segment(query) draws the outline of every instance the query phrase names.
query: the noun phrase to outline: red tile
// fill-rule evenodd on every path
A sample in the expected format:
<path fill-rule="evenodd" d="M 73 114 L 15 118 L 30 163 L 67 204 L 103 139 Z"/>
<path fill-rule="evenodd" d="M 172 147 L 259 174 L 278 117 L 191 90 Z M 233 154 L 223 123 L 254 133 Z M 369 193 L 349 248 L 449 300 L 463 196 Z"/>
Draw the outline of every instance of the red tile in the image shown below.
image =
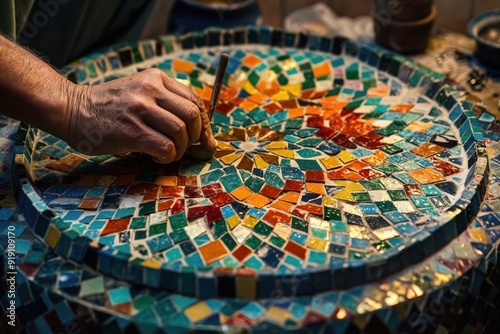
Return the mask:
<path fill-rule="evenodd" d="M 280 104 L 276 102 L 272 102 L 264 106 L 263 109 L 265 109 L 269 114 L 273 114 L 278 112 L 282 110 L 283 110 L 283 108 Z"/>
<path fill-rule="evenodd" d="M 213 183 L 202 187 L 202 191 L 205 196 L 205 197 L 209 198 L 216 195 L 225 192 L 220 184 L 221 183 Z"/>
<path fill-rule="evenodd" d="M 262 220 L 274 226 L 278 223 L 282 223 L 289 224 L 291 223 L 291 216 L 288 214 L 274 210 L 270 209 L 263 217 Z"/>
<path fill-rule="evenodd" d="M 455 166 L 449 163 L 439 159 L 435 157 L 431 157 L 429 158 L 434 164 L 434 168 L 441 172 L 443 175 L 447 176 L 455 174 L 461 172 L 461 168 Z"/>
<path fill-rule="evenodd" d="M 171 214 L 175 214 L 177 213 L 184 212 L 185 210 L 185 203 L 184 199 L 176 199 L 171 209 Z"/>
<path fill-rule="evenodd" d="M 172 205 L 174 202 L 174 200 L 173 200 L 169 199 L 171 200 L 166 200 L 158 202 L 158 211 L 164 211 L 170 209 Z"/>
<path fill-rule="evenodd" d="M 243 262 L 252 252 L 252 250 L 251 249 L 244 245 L 240 245 L 237 249 L 233 251 L 232 255 L 240 262 Z"/>
<path fill-rule="evenodd" d="M 323 207 L 318 205 L 308 204 L 304 204 L 300 205 L 297 205 L 294 210 L 294 211 L 297 210 L 305 211 L 315 215 L 322 216 L 323 214 Z"/>
<path fill-rule="evenodd" d="M 133 195 L 138 194 L 144 194 L 149 191 L 153 190 L 158 189 L 158 185 L 154 183 L 150 183 L 142 182 L 144 183 L 133 184 L 129 186 L 125 193 Z"/>
<path fill-rule="evenodd" d="M 285 244 L 284 250 L 303 260 L 305 260 L 306 256 L 306 248 L 305 248 L 297 243 L 294 242 L 290 240 Z"/>
<path fill-rule="evenodd" d="M 214 205 L 213 204 L 212 209 L 209 210 L 206 215 L 208 223 L 212 223 L 217 221 L 223 219 L 223 216 L 221 211 L 219 207 Z"/>
<path fill-rule="evenodd" d="M 234 200 L 234 199 L 231 195 L 226 192 L 223 192 L 212 197 L 211 200 L 213 203 L 220 207 L 233 202 Z"/>
<path fill-rule="evenodd" d="M 178 198 L 182 198 L 184 189 L 183 187 L 169 186 L 161 186 L 161 189 L 160 198 L 174 197 Z"/>
<path fill-rule="evenodd" d="M 316 136 L 321 137 L 328 140 L 336 134 L 336 132 L 334 129 L 327 127 L 321 127 L 315 134 Z"/>
<path fill-rule="evenodd" d="M 184 193 L 186 198 L 202 198 L 204 197 L 202 191 L 200 187 L 194 186 L 186 186 L 184 189 Z"/>
<path fill-rule="evenodd" d="M 261 194 L 270 198 L 275 199 L 281 194 L 282 190 L 278 188 L 272 186 L 268 184 L 265 184 L 263 188 L 260 190 L 260 194 Z"/>
<path fill-rule="evenodd" d="M 215 109 L 216 111 L 225 115 L 229 114 L 234 108 L 234 106 L 228 103 L 221 103 L 217 105 Z"/>
<path fill-rule="evenodd" d="M 370 180 L 377 178 L 383 177 L 386 175 L 378 171 L 374 170 L 370 168 L 366 168 L 364 169 L 363 169 L 358 172 L 359 174 L 360 175 L 369 180 Z"/>
<path fill-rule="evenodd" d="M 415 184 L 407 184 L 403 185 L 405 191 L 408 197 L 409 196 L 420 195 L 424 195 L 424 193 L 420 186 Z"/>
<path fill-rule="evenodd" d="M 325 176 L 323 171 L 309 170 L 307 170 L 306 173 L 306 181 L 309 182 L 315 182 L 324 183 L 325 181 Z"/>
<path fill-rule="evenodd" d="M 348 136 L 344 134 L 340 133 L 341 134 L 338 134 L 330 140 L 336 144 L 346 148 L 352 149 L 356 149 L 358 147 L 353 143 L 352 143 Z"/>
<path fill-rule="evenodd" d="M 299 192 L 301 191 L 304 184 L 303 182 L 294 180 L 287 180 L 285 181 L 284 190 L 287 191 L 295 191 Z"/>
<path fill-rule="evenodd" d="M 190 219 L 201 217 L 206 215 L 209 210 L 213 208 L 213 206 L 211 205 L 209 206 L 201 206 L 189 207 L 188 209 L 187 218 Z"/>
<path fill-rule="evenodd" d="M 157 187 L 146 191 L 145 196 L 144 194 L 143 202 L 146 201 L 157 200 L 158 198 L 159 191 L 159 187 Z"/>
<path fill-rule="evenodd" d="M 324 120 L 322 116 L 312 116 L 307 119 L 307 126 L 310 127 L 318 127 L 320 128 L 324 126 Z"/>
<path fill-rule="evenodd" d="M 108 221 L 103 229 L 100 234 L 100 236 L 104 236 L 110 234 L 122 231 L 127 229 L 129 225 L 131 218 L 132 217 L 123 217 L 125 218 L 107 220 Z"/>

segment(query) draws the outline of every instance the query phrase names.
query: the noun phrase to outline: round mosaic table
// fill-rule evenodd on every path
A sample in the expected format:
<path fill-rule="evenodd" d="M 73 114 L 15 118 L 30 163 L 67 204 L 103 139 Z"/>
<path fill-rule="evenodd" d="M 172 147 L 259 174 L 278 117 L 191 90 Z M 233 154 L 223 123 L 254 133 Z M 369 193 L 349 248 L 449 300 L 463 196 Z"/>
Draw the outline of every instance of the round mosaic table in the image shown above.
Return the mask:
<path fill-rule="evenodd" d="M 340 37 L 328 38 L 261 27 L 230 30 L 214 30 L 114 47 L 87 57 L 63 69 L 74 83 L 96 84 L 153 67 L 191 87 L 205 102 L 209 100 L 219 55 L 226 51 L 230 56 L 224 87 L 211 126 L 219 144 L 212 160 L 197 163 L 186 157 L 174 164 L 160 165 L 143 155 L 89 157 L 76 152 L 56 137 L 22 125 L 15 136 L 16 173 L 10 173 L 16 186 L 16 201 L 24 216 L 2 208 L 2 244 L 8 252 L 8 224 L 16 228 L 18 287 L 24 287 L 16 297 L 18 324 L 30 333 L 58 332 L 72 325 L 88 331 L 99 326 L 105 332 L 152 332 L 223 331 L 344 333 L 360 331 L 413 332 L 483 328 L 494 313 L 498 275 L 496 260 L 500 205 L 498 198 L 499 124 L 492 115 L 464 100 L 459 90 L 444 83 L 444 77 L 400 56 L 357 44 Z M 13 153 L 13 140 L 6 142 L 4 151 Z M 16 126 L 4 126 L 4 133 L 16 133 Z M 6 166 L 14 161 L 12 154 L 6 154 Z"/>

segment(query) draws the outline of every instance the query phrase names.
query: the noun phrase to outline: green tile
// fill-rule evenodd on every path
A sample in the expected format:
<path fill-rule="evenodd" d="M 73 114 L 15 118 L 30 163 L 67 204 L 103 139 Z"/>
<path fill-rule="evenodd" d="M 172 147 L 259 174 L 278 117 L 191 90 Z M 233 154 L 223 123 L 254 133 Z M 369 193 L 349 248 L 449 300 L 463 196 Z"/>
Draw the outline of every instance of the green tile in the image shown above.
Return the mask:
<path fill-rule="evenodd" d="M 260 221 L 254 226 L 253 230 L 257 233 L 263 236 L 267 236 L 272 232 L 273 228 L 267 224 L 261 221 Z"/>
<path fill-rule="evenodd" d="M 255 250 L 259 247 L 262 242 L 259 238 L 254 235 L 252 235 L 243 243 L 249 247 L 254 250 Z"/>
<path fill-rule="evenodd" d="M 222 241 L 230 251 L 231 251 L 235 248 L 237 244 L 235 240 L 233 239 L 229 233 L 226 233 L 221 239 Z"/>

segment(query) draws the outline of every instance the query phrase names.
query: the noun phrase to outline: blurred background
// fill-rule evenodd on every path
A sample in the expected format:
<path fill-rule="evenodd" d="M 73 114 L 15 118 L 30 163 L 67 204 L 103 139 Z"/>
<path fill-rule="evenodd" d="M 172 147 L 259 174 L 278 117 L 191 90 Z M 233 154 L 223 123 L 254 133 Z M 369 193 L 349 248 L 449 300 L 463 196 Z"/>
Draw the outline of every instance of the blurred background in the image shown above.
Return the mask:
<path fill-rule="evenodd" d="M 258 0 L 263 16 L 264 24 L 283 27 L 286 16 L 295 10 L 302 7 L 313 5 L 319 3 L 323 3 L 327 5 L 334 11 L 337 16 L 342 16 L 355 17 L 363 15 L 369 15 L 373 8 L 373 0 Z M 466 34 L 466 27 L 468 22 L 475 16 L 485 11 L 500 7 L 500 0 L 433 0 L 437 10 L 437 16 L 435 24 L 435 28 L 443 28 Z"/>

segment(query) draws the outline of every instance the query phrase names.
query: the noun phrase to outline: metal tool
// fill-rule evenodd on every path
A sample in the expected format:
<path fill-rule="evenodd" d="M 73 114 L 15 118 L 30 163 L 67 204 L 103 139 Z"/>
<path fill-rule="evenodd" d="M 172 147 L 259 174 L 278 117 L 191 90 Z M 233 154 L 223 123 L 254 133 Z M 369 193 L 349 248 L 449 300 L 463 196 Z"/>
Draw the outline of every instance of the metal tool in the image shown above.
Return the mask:
<path fill-rule="evenodd" d="M 228 54 L 222 54 L 220 57 L 215 79 L 209 106 L 208 115 L 210 122 L 212 122 L 212 118 L 215 110 L 215 108 L 218 102 L 226 70 L 229 58 Z M 206 161 L 211 159 L 215 151 L 215 148 L 210 151 L 202 147 L 200 143 L 196 143 L 187 148 L 187 152 L 190 156 L 196 160 L 201 161 Z"/>

